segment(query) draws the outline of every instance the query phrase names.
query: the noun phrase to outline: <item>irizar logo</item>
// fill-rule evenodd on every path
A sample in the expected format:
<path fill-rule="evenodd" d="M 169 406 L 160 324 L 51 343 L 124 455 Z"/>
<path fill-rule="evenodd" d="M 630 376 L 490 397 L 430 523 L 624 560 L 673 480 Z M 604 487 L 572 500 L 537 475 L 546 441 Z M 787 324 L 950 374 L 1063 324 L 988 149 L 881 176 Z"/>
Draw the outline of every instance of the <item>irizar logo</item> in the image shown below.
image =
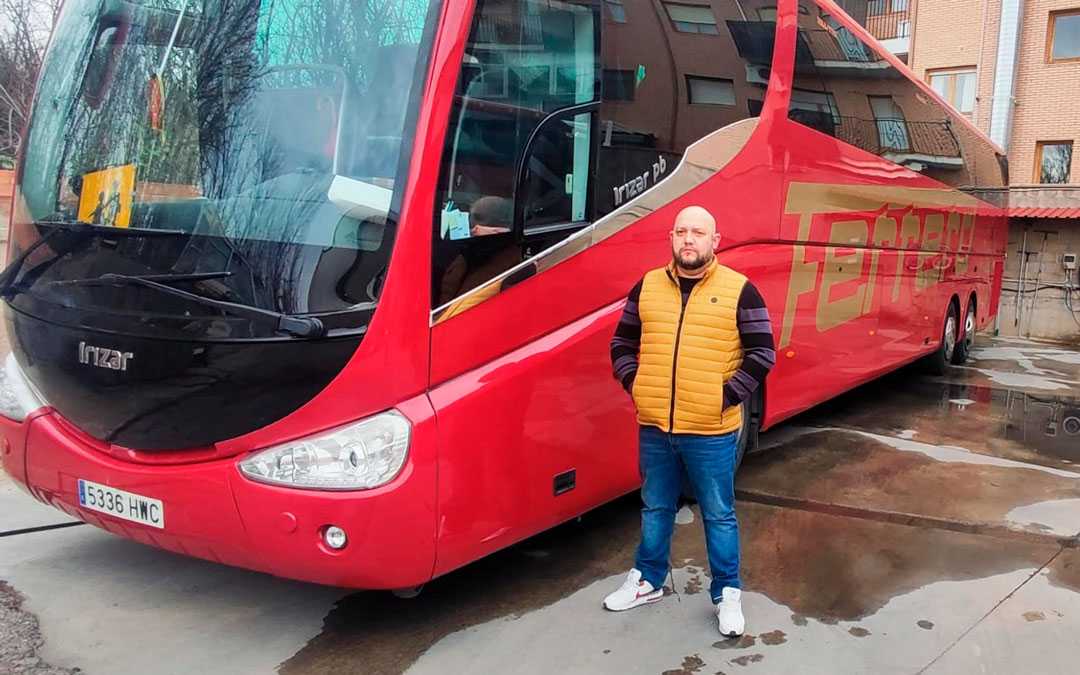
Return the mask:
<path fill-rule="evenodd" d="M 134 354 L 130 352 L 121 352 L 117 350 L 88 345 L 81 341 L 78 346 L 78 357 L 80 363 L 117 371 L 126 371 L 130 360 L 134 358 Z"/>

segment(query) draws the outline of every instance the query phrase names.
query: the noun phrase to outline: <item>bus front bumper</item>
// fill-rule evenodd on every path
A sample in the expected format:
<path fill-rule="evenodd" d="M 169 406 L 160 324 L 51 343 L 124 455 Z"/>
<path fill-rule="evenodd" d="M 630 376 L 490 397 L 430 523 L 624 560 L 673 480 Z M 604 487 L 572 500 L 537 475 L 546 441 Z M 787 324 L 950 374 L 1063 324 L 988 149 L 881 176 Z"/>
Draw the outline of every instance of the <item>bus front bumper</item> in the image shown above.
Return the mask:
<path fill-rule="evenodd" d="M 193 464 L 163 466 L 138 464 L 117 460 L 74 437 L 51 411 L 17 422 L 0 416 L 0 459 L 7 474 L 36 498 L 77 519 L 126 538 L 177 553 L 298 580 L 348 588 L 395 589 L 421 585 L 432 577 L 435 552 L 434 459 L 410 457 L 400 475 L 384 487 L 361 492 L 324 492 L 277 487 L 253 482 L 240 474 L 237 457 Z M 105 486 L 160 504 L 160 526 L 136 522 L 89 508 L 80 501 L 80 483 L 84 492 L 89 484 Z M 338 551 L 327 546 L 323 535 L 330 525 L 345 531 L 347 544 Z M 427 441 L 422 433 L 413 436 L 415 441 Z M 422 432 L 427 423 L 413 428 Z"/>

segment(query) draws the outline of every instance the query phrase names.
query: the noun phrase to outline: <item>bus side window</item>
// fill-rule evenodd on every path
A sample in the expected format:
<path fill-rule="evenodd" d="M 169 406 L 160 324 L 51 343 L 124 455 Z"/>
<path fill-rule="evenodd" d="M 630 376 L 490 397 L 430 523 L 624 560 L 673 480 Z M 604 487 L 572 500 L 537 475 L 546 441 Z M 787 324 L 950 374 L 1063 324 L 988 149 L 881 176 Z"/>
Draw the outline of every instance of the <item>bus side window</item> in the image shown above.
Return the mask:
<path fill-rule="evenodd" d="M 479 0 L 453 104 L 437 194 L 433 252 L 433 307 L 440 307 L 515 266 L 536 250 L 532 237 L 565 237 L 588 222 L 586 208 L 591 162 L 591 114 L 547 122 L 537 135 L 523 161 L 525 147 L 542 121 L 553 111 L 596 100 L 598 93 L 598 6 L 531 0 Z M 517 195 L 522 207 L 526 240 L 524 244 L 512 233 L 515 187 L 521 162 L 526 161 L 526 177 Z"/>
<path fill-rule="evenodd" d="M 594 218 L 600 218 L 628 204 L 675 172 L 688 146 L 724 128 L 760 114 L 770 78 L 775 37 L 775 2 L 771 11 L 756 12 L 730 1 L 702 4 L 654 3 L 644 0 L 624 0 L 628 17 L 654 17 L 650 20 L 630 20 L 623 24 L 606 23 L 603 41 L 603 100 L 599 113 L 599 155 L 594 201 Z"/>

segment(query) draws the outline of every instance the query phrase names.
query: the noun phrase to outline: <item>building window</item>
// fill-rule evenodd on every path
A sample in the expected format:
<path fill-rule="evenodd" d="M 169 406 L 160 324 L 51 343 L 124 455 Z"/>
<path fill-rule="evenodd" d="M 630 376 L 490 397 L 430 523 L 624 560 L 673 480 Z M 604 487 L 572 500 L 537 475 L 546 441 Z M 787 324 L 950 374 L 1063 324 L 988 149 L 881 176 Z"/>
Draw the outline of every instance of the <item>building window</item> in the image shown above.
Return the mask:
<path fill-rule="evenodd" d="M 1080 10 L 1070 10 L 1050 14 L 1049 26 L 1047 60 L 1051 62 L 1080 60 Z"/>
<path fill-rule="evenodd" d="M 834 95 L 830 92 L 823 92 L 800 89 L 793 89 L 790 100 L 789 109 L 791 119 L 831 135 L 836 135 L 836 128 L 842 122 L 838 106 Z"/>
<path fill-rule="evenodd" d="M 870 96 L 869 99 L 877 128 L 879 147 L 884 151 L 905 151 L 910 149 L 910 145 L 905 117 L 903 112 L 891 96 Z"/>
<path fill-rule="evenodd" d="M 627 19 L 626 18 L 625 8 L 622 0 L 604 0 L 604 4 L 612 21 L 616 23 L 626 23 Z"/>
<path fill-rule="evenodd" d="M 680 32 L 718 35 L 719 31 L 715 16 L 710 6 L 684 5 L 664 2 L 664 6 L 676 30 Z"/>
<path fill-rule="evenodd" d="M 631 70 L 603 69 L 602 74 L 602 98 L 606 101 L 633 101 L 635 92 L 635 72 Z"/>
<path fill-rule="evenodd" d="M 949 103 L 960 112 L 969 115 L 973 112 L 975 102 L 977 81 L 975 68 L 970 68 L 933 71 L 928 73 L 928 81 L 932 88 Z"/>
<path fill-rule="evenodd" d="M 736 101 L 734 82 L 728 79 L 715 78 L 687 75 L 688 99 L 689 104 L 735 105 Z"/>
<path fill-rule="evenodd" d="M 1037 182 L 1047 184 L 1063 184 L 1069 182 L 1072 151 L 1072 141 L 1044 141 L 1037 143 L 1035 175 Z"/>
<path fill-rule="evenodd" d="M 908 0 L 871 0 L 868 4 L 868 16 L 877 16 L 894 13 L 905 12 L 908 10 Z"/>

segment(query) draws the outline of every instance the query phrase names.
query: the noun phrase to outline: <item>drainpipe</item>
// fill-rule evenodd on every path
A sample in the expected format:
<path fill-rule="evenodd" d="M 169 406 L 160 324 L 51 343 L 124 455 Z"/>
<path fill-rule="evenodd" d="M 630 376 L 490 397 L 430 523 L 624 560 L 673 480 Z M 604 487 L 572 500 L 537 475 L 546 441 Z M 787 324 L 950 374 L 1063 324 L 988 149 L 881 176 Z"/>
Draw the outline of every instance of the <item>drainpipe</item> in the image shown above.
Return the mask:
<path fill-rule="evenodd" d="M 989 129 L 985 121 L 989 116 L 981 94 L 984 70 L 983 69 L 985 51 L 987 36 L 987 25 L 990 9 L 989 4 L 991 0 L 983 0 L 982 7 L 982 25 L 976 69 L 976 104 L 973 116 L 973 121 L 979 129 L 988 134 Z M 992 93 L 989 101 L 993 101 Z M 997 327 L 995 324 L 995 332 Z"/>
<path fill-rule="evenodd" d="M 991 107 L 990 136 L 993 141 L 1007 150 L 1010 135 L 1015 97 L 1015 84 L 1019 43 L 1022 24 L 1023 0 L 1002 0 L 1000 13 L 1001 17 L 995 63 L 996 63 Z"/>

